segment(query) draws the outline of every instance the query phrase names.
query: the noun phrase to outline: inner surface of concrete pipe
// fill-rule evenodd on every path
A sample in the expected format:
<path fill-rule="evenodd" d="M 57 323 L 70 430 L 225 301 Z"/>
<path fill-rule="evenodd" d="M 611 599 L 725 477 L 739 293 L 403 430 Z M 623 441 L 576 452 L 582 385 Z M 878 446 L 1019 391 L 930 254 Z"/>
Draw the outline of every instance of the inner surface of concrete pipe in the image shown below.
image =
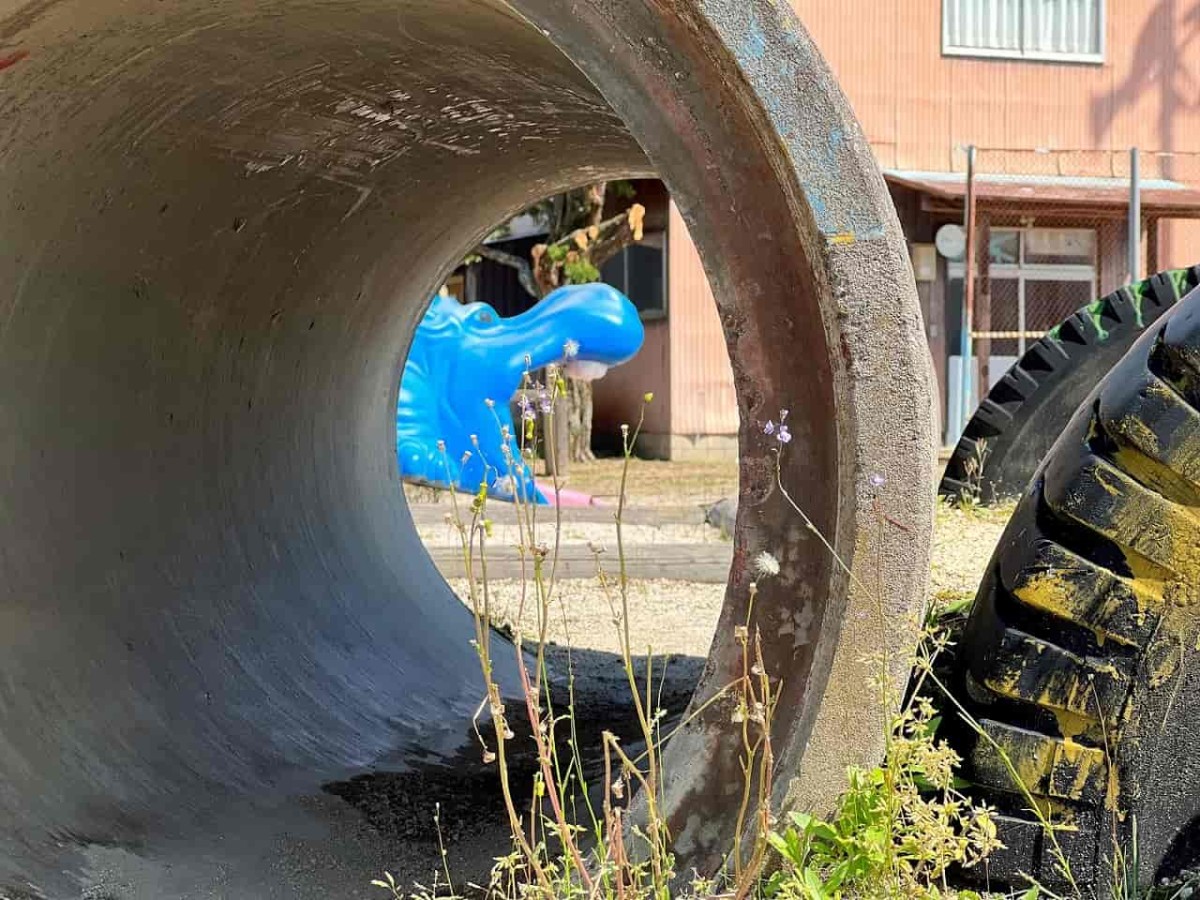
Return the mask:
<path fill-rule="evenodd" d="M 396 0 L 0 0 L 0 715 L 0 883 L 11 896 L 70 897 L 98 881 L 97 854 L 120 855 L 128 871 L 103 896 L 225 896 L 234 871 L 261 896 L 307 896 L 283 843 L 246 838 L 254 821 L 294 837 L 323 826 L 307 804 L 331 779 L 452 760 L 470 744 L 470 718 L 482 694 L 469 620 L 417 542 L 397 479 L 392 416 L 405 347 L 428 297 L 472 243 L 534 199 L 597 179 L 655 174 L 666 180 L 699 246 L 718 301 L 735 370 L 742 418 L 741 505 L 728 597 L 700 690 L 712 693 L 733 671 L 755 553 L 771 550 L 783 572 L 761 584 L 756 608 L 769 668 L 783 680 L 777 724 L 778 800 L 822 809 L 840 787 L 844 765 L 878 754 L 881 719 L 863 653 L 890 646 L 899 660 L 926 575 L 931 509 L 931 394 L 915 291 L 900 231 L 868 147 L 818 54 L 790 12 L 766 0 Z M 672 742 L 666 792 L 682 867 L 716 868 L 730 836 L 741 778 L 728 710 L 716 705 Z M 772 443 L 759 426 L 785 407 L 793 427 L 782 477 L 858 579 L 848 578 L 775 490 Z"/>

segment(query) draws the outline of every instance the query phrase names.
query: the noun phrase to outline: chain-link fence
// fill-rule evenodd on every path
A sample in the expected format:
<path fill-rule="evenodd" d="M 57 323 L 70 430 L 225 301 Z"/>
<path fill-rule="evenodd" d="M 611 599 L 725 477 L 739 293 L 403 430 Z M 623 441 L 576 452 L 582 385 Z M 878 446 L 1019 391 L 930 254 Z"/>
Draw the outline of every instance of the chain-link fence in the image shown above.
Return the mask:
<path fill-rule="evenodd" d="M 958 150 L 954 168 L 961 173 L 963 219 L 939 234 L 939 248 L 946 259 L 948 312 L 949 352 L 947 437 L 954 440 L 984 394 L 1033 343 L 1075 311 L 1126 284 L 1171 265 L 1190 248 L 1200 262 L 1200 245 L 1193 245 L 1186 231 L 1200 213 L 1200 154 L 1153 153 L 1134 151 L 1044 151 L 973 147 Z"/>

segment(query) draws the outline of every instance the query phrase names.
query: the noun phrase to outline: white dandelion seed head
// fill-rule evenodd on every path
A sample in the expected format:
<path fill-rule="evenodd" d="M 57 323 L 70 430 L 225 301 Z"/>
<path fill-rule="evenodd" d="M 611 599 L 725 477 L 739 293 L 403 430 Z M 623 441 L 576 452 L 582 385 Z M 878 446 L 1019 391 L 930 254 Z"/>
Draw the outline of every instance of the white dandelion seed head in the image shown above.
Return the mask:
<path fill-rule="evenodd" d="M 755 559 L 754 564 L 755 572 L 761 577 L 769 577 L 778 575 L 780 571 L 780 564 L 777 558 L 768 551 L 761 551 Z"/>

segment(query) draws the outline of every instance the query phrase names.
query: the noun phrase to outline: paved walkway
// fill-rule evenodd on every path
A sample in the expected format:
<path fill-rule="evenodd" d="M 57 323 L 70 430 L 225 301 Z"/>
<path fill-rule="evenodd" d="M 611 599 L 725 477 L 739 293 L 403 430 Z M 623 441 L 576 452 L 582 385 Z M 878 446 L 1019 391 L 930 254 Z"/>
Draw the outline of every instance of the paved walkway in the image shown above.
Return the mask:
<path fill-rule="evenodd" d="M 622 517 L 622 522 L 634 525 L 703 524 L 706 510 L 700 505 L 688 506 L 663 506 L 627 508 Z M 616 506 L 564 507 L 560 513 L 563 523 L 613 523 L 616 512 Z M 410 512 L 416 525 L 441 524 L 453 508 L 447 500 L 441 503 L 409 503 Z M 515 512 L 509 504 L 492 501 L 489 505 L 489 515 L 497 521 L 512 521 L 515 517 Z M 541 507 L 538 512 L 539 522 L 554 523 L 556 516 L 555 509 L 548 507 Z M 460 513 L 465 517 L 469 516 L 470 497 L 464 495 L 459 505 Z"/>
<path fill-rule="evenodd" d="M 626 547 L 626 573 L 633 579 L 663 579 L 705 583 L 725 583 L 732 558 L 732 543 L 714 544 L 660 544 Z M 555 579 L 582 579 L 595 577 L 597 573 L 597 557 L 586 546 L 567 544 L 559 549 Z M 498 547 L 488 552 L 487 569 L 489 579 L 518 579 L 522 577 L 522 562 L 515 549 Z M 447 547 L 427 547 L 439 570 L 448 579 L 465 577 L 465 569 L 459 548 Z M 600 563 L 607 574 L 615 576 L 620 569 L 615 547 L 610 547 L 600 557 Z M 528 576 L 532 577 L 532 561 L 527 561 L 524 568 Z M 481 564 L 475 560 L 476 576 L 482 576 Z"/>
<path fill-rule="evenodd" d="M 732 556 L 732 542 L 706 543 L 647 543 L 626 545 L 626 573 L 633 579 L 661 579 L 717 584 L 726 582 Z M 624 513 L 622 521 L 631 526 L 703 525 L 705 511 L 698 506 L 631 508 Z M 556 579 L 591 579 L 597 574 L 597 556 L 585 544 L 565 542 L 560 546 L 555 575 Z M 523 564 L 516 548 L 496 543 L 489 549 L 487 563 L 489 579 L 517 579 L 522 578 Z M 466 574 L 460 550 L 457 545 L 427 545 L 428 552 L 446 579 L 464 578 Z M 561 515 L 563 525 L 577 523 L 613 524 L 615 507 L 563 508 Z M 415 525 L 422 526 L 441 524 L 452 510 L 448 503 L 409 504 Z M 606 550 L 598 560 L 608 574 L 616 575 L 620 566 L 613 535 L 604 540 Z M 513 515 L 512 509 L 494 505 L 490 515 L 500 523 Z M 555 521 L 554 509 L 539 510 L 543 524 Z M 523 570 L 531 576 L 533 564 L 526 560 Z M 476 559 L 476 575 L 481 575 L 481 565 Z"/>

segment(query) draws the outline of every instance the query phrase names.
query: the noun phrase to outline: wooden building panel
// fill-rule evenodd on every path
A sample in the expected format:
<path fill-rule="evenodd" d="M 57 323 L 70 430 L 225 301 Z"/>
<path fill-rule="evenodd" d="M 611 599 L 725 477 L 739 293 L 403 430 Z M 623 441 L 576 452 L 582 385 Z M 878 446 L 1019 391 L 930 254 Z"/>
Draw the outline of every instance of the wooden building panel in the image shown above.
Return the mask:
<path fill-rule="evenodd" d="M 668 310 L 671 338 L 670 372 L 671 396 L 671 435 L 737 435 L 739 420 L 732 370 L 716 304 L 696 250 L 677 207 L 672 202 L 668 235 L 668 283 L 670 287 L 670 305 Z"/>
<path fill-rule="evenodd" d="M 880 159 L 880 165 L 909 169 L 945 171 L 950 165 L 948 139 L 951 129 L 951 84 L 949 68 L 941 64 L 940 50 L 941 32 L 940 10 L 936 5 L 922 2 L 905 2 L 896 32 L 910 36 L 908 40 L 895 42 L 897 54 L 896 89 L 896 146 L 893 160 Z"/>
<path fill-rule="evenodd" d="M 593 441 L 595 447 L 616 451 L 619 447 L 621 424 L 636 425 L 645 393 L 652 392 L 655 398 L 646 410 L 643 428 L 648 433 L 669 433 L 671 414 L 670 360 L 672 351 L 667 320 L 645 321 L 645 341 L 639 353 L 629 362 L 611 369 L 593 385 Z"/>
<path fill-rule="evenodd" d="M 1121 156 L 1133 144 L 1145 150 L 1196 151 L 1200 146 L 1200 104 L 1196 100 L 1200 74 L 1200 0 L 1106 0 L 1105 57 L 1103 63 L 1047 62 L 950 56 L 942 54 L 942 0 L 845 0 L 836 4 L 817 0 L 792 0 L 793 5 L 840 81 L 883 166 L 943 170 L 956 146 L 973 143 L 981 147 L 1070 150 L 1105 150 Z M 1079 156 L 1080 164 L 1095 164 L 1097 159 Z"/>

